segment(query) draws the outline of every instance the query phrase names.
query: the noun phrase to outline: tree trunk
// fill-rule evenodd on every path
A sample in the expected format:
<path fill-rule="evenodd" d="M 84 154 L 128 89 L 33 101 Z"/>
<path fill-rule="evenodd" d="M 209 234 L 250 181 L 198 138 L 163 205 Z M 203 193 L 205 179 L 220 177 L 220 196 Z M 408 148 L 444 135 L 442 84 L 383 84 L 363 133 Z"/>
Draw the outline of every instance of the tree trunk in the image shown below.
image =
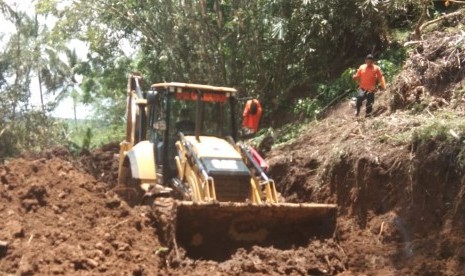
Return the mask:
<path fill-rule="evenodd" d="M 414 40 L 418 40 L 421 39 L 421 27 L 424 22 L 425 21 L 428 14 L 428 7 L 430 0 L 423 0 L 423 4 L 422 2 L 423 8 L 422 13 L 416 25 L 415 30 L 413 37 Z"/>
<path fill-rule="evenodd" d="M 215 8 L 217 16 L 218 40 L 218 45 L 220 61 L 220 68 L 222 80 L 221 85 L 230 85 L 227 78 L 226 60 L 224 46 L 225 48 L 223 29 L 223 14 L 221 9 L 221 5 L 220 1 L 217 0 L 215 3 Z"/>
<path fill-rule="evenodd" d="M 21 54 L 21 32 L 19 31 L 21 26 L 21 18 L 17 18 L 16 21 L 16 27 L 18 31 L 18 35 L 16 49 L 16 60 L 15 71 L 16 77 L 15 75 L 14 89 L 13 94 L 14 92 L 12 107 L 12 115 L 11 119 L 13 124 L 14 124 L 16 116 L 16 109 L 18 105 L 18 101 L 19 101 L 17 94 L 21 93 L 20 92 L 19 86 L 20 86 L 19 78 L 21 74 L 20 66 Z"/>
<path fill-rule="evenodd" d="M 42 112 L 46 113 L 45 112 L 44 102 L 43 98 L 42 81 L 40 70 L 39 68 L 38 71 L 38 75 L 39 89 L 41 104 L 41 106 Z"/>
<path fill-rule="evenodd" d="M 74 119 L 75 125 L 77 125 L 77 99 L 73 98 L 73 103 Z"/>

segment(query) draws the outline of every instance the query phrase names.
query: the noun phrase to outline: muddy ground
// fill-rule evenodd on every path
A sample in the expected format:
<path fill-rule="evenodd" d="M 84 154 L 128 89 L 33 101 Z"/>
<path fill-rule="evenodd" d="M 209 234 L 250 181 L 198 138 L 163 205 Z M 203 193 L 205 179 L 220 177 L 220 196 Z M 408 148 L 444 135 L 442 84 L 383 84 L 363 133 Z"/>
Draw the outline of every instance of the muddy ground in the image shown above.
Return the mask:
<path fill-rule="evenodd" d="M 461 32 L 452 33 L 432 33 L 414 49 L 403 71 L 388 92 L 378 95 L 375 118 L 353 118 L 353 108 L 346 101 L 334 107 L 323 120 L 310 123 L 299 138 L 287 144 L 274 147 L 267 155 L 270 166 L 270 175 L 274 178 L 283 197 L 290 202 L 338 203 L 337 229 L 327 238 L 308 238 L 306 243 L 282 249 L 271 246 L 254 246 L 236 249 L 224 260 L 189 256 L 184 249 L 173 242 L 170 225 L 173 199 L 158 198 L 153 207 L 143 206 L 131 208 L 111 191 L 116 184 L 118 143 L 114 143 L 74 158 L 63 147 L 36 154 L 24 154 L 21 158 L 9 160 L 0 167 L 0 275 L 249 275 L 461 275 L 465 269 L 465 177 L 463 157 L 463 133 L 456 129 L 449 137 L 417 137 L 411 133 L 431 120 L 447 114 L 444 120 L 453 120 L 464 116 L 465 104 L 462 94 L 453 92 L 463 90 L 465 61 L 462 50 L 458 48 Z M 432 47 L 447 47 L 439 52 Z M 454 77 L 444 77 L 446 73 Z"/>
<path fill-rule="evenodd" d="M 15 159 L 0 167 L 0 212 L 2 216 L 0 224 L 0 239 L 6 243 L 2 248 L 0 263 L 0 274 L 5 275 L 50 275 L 55 274 L 60 275 L 101 273 L 111 275 L 129 274 L 140 275 L 144 272 L 157 270 L 158 262 L 156 252 L 160 247 L 153 229 L 143 210 L 135 210 L 130 208 L 113 193 L 108 191 L 105 183 L 99 182 L 92 176 L 81 171 L 68 161 L 54 157 L 31 160 L 25 159 Z"/>
<path fill-rule="evenodd" d="M 0 211 L 2 218 L 0 225 L 0 241 L 8 243 L 0 249 L 0 270 L 1 274 L 38 275 L 154 275 L 158 274 L 217 275 L 413 275 L 459 275 L 465 268 L 464 208 L 465 180 L 461 167 L 454 161 L 462 148 L 459 143 L 441 146 L 433 141 L 423 145 L 393 145 L 389 143 L 380 144 L 377 140 L 379 129 L 372 128 L 382 121 L 386 123 L 384 130 L 394 134 L 405 113 L 350 122 L 350 106 L 342 104 L 332 118 L 309 129 L 301 139 L 273 150 L 269 155 L 270 173 L 278 183 L 278 188 L 289 201 L 338 203 L 337 229 L 332 236 L 324 239 L 309 239 L 307 243 L 284 249 L 257 246 L 239 248 L 223 261 L 190 257 L 182 247 L 175 247 L 170 239 L 171 198 L 158 198 L 153 209 L 146 206 L 130 208 L 111 191 L 116 178 L 98 181 L 95 176 L 111 175 L 112 166 L 107 166 L 94 176 L 82 164 L 83 160 L 93 160 L 95 166 L 100 163 L 117 162 L 115 150 L 101 151 L 74 159 L 62 149 L 44 155 L 14 159 L 0 167 Z M 343 135 L 323 135 L 327 128 L 345 130 Z M 340 140 L 336 149 L 330 142 Z M 408 124 L 417 125 L 413 120 Z"/>
<path fill-rule="evenodd" d="M 131 208 L 111 191 L 113 179 L 107 183 L 99 181 L 88 172 L 89 167 L 97 166 L 104 160 L 118 163 L 112 149 L 106 151 L 100 149 L 90 155 L 81 156 L 77 160 L 73 158 L 63 149 L 57 149 L 37 155 L 26 155 L 22 158 L 11 160 L 0 168 L 0 212 L 4 214 L 0 226 L 0 239 L 3 243 L 1 249 L 0 270 L 1 274 L 38 275 L 71 275 L 75 274 L 136 275 L 175 274 L 204 275 L 208 273 L 240 275 L 245 273 L 272 274 L 334 274 L 347 270 L 347 257 L 340 246 L 331 238 L 324 240 L 313 240 L 303 246 L 284 250 L 256 246 L 245 249 L 237 249 L 229 259 L 220 262 L 188 258 L 183 248 L 169 248 L 169 231 L 162 232 L 170 218 L 172 199 L 160 198 L 155 203 L 155 211 L 147 206 Z M 85 160 L 93 160 L 94 165 L 80 168 L 76 167 Z M 109 171 L 101 170 L 97 177 L 111 172 L 113 166 L 107 166 Z M 162 231 L 160 239 L 157 233 Z"/>

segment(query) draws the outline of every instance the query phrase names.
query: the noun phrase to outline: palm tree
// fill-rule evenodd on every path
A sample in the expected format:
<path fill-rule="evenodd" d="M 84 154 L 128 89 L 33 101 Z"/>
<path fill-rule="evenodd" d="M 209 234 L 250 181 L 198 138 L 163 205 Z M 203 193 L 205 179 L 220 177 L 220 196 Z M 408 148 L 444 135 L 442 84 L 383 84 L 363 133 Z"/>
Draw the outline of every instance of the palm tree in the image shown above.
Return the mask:
<path fill-rule="evenodd" d="M 2 0 L 0 0 L 0 12 L 8 19 L 15 19 L 19 16 L 17 16 L 17 12 L 10 6 Z"/>
<path fill-rule="evenodd" d="M 45 93 L 55 95 L 55 104 L 57 104 L 63 99 L 69 95 L 71 90 L 77 83 L 74 77 L 74 72 L 79 61 L 74 50 L 70 50 L 62 43 L 54 43 L 53 47 L 49 45 L 48 36 L 48 31 L 45 27 L 39 31 L 40 27 L 36 16 L 35 22 L 33 63 L 36 71 L 39 84 L 39 90 L 41 101 L 41 109 L 45 112 L 44 100 L 43 99 L 44 95 L 43 88 L 46 89 Z"/>

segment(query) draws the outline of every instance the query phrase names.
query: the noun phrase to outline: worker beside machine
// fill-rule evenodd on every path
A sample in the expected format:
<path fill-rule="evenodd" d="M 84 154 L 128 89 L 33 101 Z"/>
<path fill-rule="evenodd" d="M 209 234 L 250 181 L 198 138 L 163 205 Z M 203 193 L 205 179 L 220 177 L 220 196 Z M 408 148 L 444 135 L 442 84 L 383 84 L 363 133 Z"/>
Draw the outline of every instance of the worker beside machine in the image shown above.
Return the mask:
<path fill-rule="evenodd" d="M 262 107 L 259 101 L 259 100 L 254 98 L 247 101 L 243 112 L 243 122 L 242 124 L 243 128 L 244 136 L 249 136 L 254 134 L 258 131 L 260 119 L 261 119 L 262 111 Z"/>

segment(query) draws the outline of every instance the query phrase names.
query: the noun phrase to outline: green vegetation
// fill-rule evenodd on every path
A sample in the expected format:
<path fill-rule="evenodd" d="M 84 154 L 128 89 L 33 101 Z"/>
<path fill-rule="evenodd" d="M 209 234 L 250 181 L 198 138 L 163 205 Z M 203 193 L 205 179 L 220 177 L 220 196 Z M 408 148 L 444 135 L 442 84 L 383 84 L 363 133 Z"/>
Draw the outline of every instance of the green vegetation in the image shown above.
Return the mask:
<path fill-rule="evenodd" d="M 76 154 L 80 153 L 84 149 L 92 149 L 114 141 L 122 141 L 124 137 L 125 125 L 109 124 L 100 120 L 63 120 L 63 122 L 66 126 L 66 130 L 69 138 L 68 143 L 72 152 Z"/>
<path fill-rule="evenodd" d="M 439 111 L 441 112 L 436 112 L 434 117 L 428 114 L 418 114 L 415 118 L 415 120 L 411 120 L 407 126 L 398 126 L 396 130 L 390 129 L 386 123 L 379 121 L 374 121 L 370 128 L 374 130 L 385 129 L 384 134 L 379 137 L 377 141 L 389 143 L 396 146 L 405 145 L 413 145 L 415 147 L 432 142 L 446 142 L 443 144 L 457 143 L 455 142 L 462 143 L 465 141 L 465 126 L 463 123 L 463 118 L 449 111 Z"/>
<path fill-rule="evenodd" d="M 422 126 L 418 128 L 413 132 L 412 137 L 412 143 L 416 145 L 422 144 L 431 141 L 437 141 L 435 142 L 445 141 L 449 142 L 454 141 L 461 141 L 465 140 L 465 125 L 463 125 L 463 118 L 450 118 L 442 116 L 442 118 L 438 118 L 432 119 Z"/>
<path fill-rule="evenodd" d="M 319 84 L 317 88 L 318 93 L 316 97 L 311 97 L 303 99 L 298 99 L 293 111 L 294 111 L 294 114 L 303 115 L 308 118 L 312 119 L 316 119 L 321 112 L 331 104 L 338 100 L 348 96 L 350 92 L 355 93 L 356 89 L 356 85 L 352 78 L 353 74 L 357 71 L 353 68 L 349 68 L 343 72 L 339 78 L 331 82 Z"/>
<path fill-rule="evenodd" d="M 33 2 L 34 10 L 22 10 L 21 1 L 0 1 L 0 16 L 11 25 L 12 32 L 1 37 L 3 48 L 0 58 L 0 132 L 1 159 L 24 150 L 40 150 L 55 144 L 68 144 L 75 148 L 91 148 L 111 140 L 120 140 L 123 130 L 127 75 L 133 71 L 140 71 L 145 79 L 143 86 L 146 91 L 152 82 L 172 81 L 205 83 L 236 87 L 242 96 L 259 95 L 265 110 L 264 126 L 279 127 L 293 119 L 312 120 L 323 114 L 327 107 L 350 94 L 354 89 L 351 75 L 367 53 L 374 52 L 388 80 L 400 69 L 406 55 L 399 43 L 413 32 L 425 6 L 432 16 L 438 10 L 432 1 L 412 0 L 377 1 L 367 0 L 348 1 L 280 0 L 273 1 L 217 0 L 182 1 L 172 0 L 123 1 L 105 0 L 87 1 L 83 0 L 69 1 L 39 0 Z M 80 102 L 96 106 L 95 121 L 66 126 L 49 116 L 61 99 L 71 97 L 75 103 Z M 283 141 L 293 138 L 302 128 L 300 124 L 284 127 Z M 83 42 L 89 53 L 79 57 L 72 45 L 77 41 Z M 31 99 L 32 91 L 39 91 L 42 100 L 38 107 Z M 53 95 L 53 101 L 43 102 L 46 95 Z"/>
<path fill-rule="evenodd" d="M 303 121 L 305 122 L 288 124 L 279 129 L 278 134 L 275 141 L 276 144 L 282 144 L 290 141 L 298 137 L 303 130 L 304 130 L 308 123 L 308 122 Z"/>
<path fill-rule="evenodd" d="M 31 111 L 23 114 L 19 117 L 15 118 L 15 122 L 9 121 L 4 126 L 0 132 L 0 161 L 9 156 L 13 156 L 25 151 L 37 151 L 54 146 L 66 144 L 66 125 L 59 121 L 48 117 L 44 113 L 37 111 Z"/>

